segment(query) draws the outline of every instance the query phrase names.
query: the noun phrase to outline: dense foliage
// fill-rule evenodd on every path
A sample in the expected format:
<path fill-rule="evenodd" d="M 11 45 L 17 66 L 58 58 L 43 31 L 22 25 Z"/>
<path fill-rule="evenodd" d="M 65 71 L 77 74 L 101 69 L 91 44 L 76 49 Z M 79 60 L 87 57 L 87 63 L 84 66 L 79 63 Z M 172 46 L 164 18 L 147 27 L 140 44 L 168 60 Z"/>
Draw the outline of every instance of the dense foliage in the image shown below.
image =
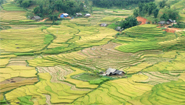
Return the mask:
<path fill-rule="evenodd" d="M 154 17 L 157 17 L 159 12 L 159 9 L 158 9 L 156 4 L 153 2 L 149 2 L 151 3 L 139 3 L 138 8 L 139 9 L 135 9 L 133 14 L 135 14 L 133 15 L 137 17 L 138 16 L 142 16 L 146 14 L 150 15 L 153 14 L 154 14 Z"/>
<path fill-rule="evenodd" d="M 165 10 L 164 14 L 160 17 L 162 21 L 163 20 L 167 21 L 169 19 L 175 20 L 179 20 L 180 16 L 179 17 L 179 12 L 177 10 L 171 9 L 165 9 Z"/>
<path fill-rule="evenodd" d="M 130 27 L 138 25 L 138 21 L 137 20 L 134 16 L 131 16 L 127 18 L 126 17 L 124 21 L 120 21 L 122 22 L 120 24 L 121 28 L 127 29 L 125 28 L 130 28 Z"/>
<path fill-rule="evenodd" d="M 133 4 L 138 4 L 139 2 L 143 3 L 148 2 L 152 2 L 155 0 L 92 0 L 94 6 L 103 7 L 107 7 L 107 8 L 115 6 L 120 7 L 122 7 Z"/>
<path fill-rule="evenodd" d="M 35 14 L 39 16 L 43 17 L 47 15 L 52 15 L 48 17 L 53 17 L 54 14 L 55 16 L 59 15 L 55 13 L 58 13 L 65 12 L 72 15 L 76 13 L 77 12 L 83 11 L 84 9 L 84 5 L 83 3 L 78 1 L 78 2 L 75 0 L 37 0 L 39 1 L 33 0 L 15 0 L 15 2 L 19 4 L 22 7 L 27 8 L 33 5 L 37 5 L 36 6 L 33 11 L 34 13 Z"/>

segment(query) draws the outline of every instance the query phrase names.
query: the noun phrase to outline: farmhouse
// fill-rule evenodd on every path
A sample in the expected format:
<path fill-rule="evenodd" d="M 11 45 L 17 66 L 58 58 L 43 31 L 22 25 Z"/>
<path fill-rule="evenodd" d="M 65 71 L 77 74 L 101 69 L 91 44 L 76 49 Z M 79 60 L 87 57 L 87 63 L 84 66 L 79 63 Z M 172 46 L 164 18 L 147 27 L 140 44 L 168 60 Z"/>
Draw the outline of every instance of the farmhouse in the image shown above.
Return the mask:
<path fill-rule="evenodd" d="M 92 16 L 88 13 L 84 15 L 86 16 L 84 17 L 88 17 Z"/>
<path fill-rule="evenodd" d="M 61 18 L 64 18 L 70 16 L 66 13 L 62 13 L 58 16 Z"/>
<path fill-rule="evenodd" d="M 32 18 L 31 16 L 31 19 L 36 21 L 41 20 L 41 17 L 37 16 L 33 16 Z"/>
<path fill-rule="evenodd" d="M 165 23 L 165 21 L 162 21 L 158 22 L 158 24 L 164 25 Z"/>
<path fill-rule="evenodd" d="M 100 26 L 103 27 L 107 27 L 109 25 L 105 23 L 101 23 Z"/>
<path fill-rule="evenodd" d="M 115 30 L 119 31 L 123 31 L 125 29 L 123 28 L 122 28 L 118 26 L 118 28 L 117 26 Z"/>
<path fill-rule="evenodd" d="M 105 73 L 107 76 L 115 75 L 119 75 L 126 74 L 122 71 L 120 71 L 116 69 L 110 68 L 109 67 Z"/>
<path fill-rule="evenodd" d="M 82 13 L 76 13 L 76 17 L 78 17 L 82 16 Z"/>

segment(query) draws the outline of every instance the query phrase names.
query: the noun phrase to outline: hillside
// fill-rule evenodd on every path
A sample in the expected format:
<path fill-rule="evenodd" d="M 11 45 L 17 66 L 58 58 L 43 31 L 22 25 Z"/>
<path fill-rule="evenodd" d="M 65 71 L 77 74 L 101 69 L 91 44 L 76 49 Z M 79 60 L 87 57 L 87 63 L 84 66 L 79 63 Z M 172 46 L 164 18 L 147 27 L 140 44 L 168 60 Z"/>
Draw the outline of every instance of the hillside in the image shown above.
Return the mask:
<path fill-rule="evenodd" d="M 5 105 L 167 105 L 184 105 L 185 71 L 185 32 L 184 28 L 179 28 L 172 32 L 166 31 L 159 24 L 144 24 L 148 21 L 152 20 L 154 16 L 138 17 L 133 17 L 134 10 L 130 10 L 115 8 L 103 8 L 91 6 L 92 13 L 90 17 L 75 17 L 72 19 L 58 19 L 54 21 L 51 19 L 45 19 L 45 21 L 37 21 L 29 19 L 28 15 L 35 5 L 28 8 L 21 7 L 12 0 L 8 0 L 2 6 L 0 18 L 0 104 Z M 127 23 L 131 17 L 143 21 L 135 26 L 128 27 L 121 31 L 117 31 L 114 29 L 123 22 Z M 184 0 L 180 0 L 175 2 L 172 0 L 168 0 L 172 8 L 176 8 L 180 13 L 182 18 L 184 13 L 183 6 Z M 100 73 L 105 72 L 110 68 L 119 70 L 122 74 L 104 76 Z M 107 23 L 108 27 L 101 27 L 100 23 Z M 48 14 L 44 14 L 42 18 L 50 18 Z M 184 22 L 184 17 L 178 21 Z M 76 0 L 76 2 L 82 2 L 83 0 Z M 159 2 L 162 0 L 156 0 L 155 3 Z M 161 14 L 165 8 L 160 10 Z M 84 0 L 85 3 L 89 0 Z"/>

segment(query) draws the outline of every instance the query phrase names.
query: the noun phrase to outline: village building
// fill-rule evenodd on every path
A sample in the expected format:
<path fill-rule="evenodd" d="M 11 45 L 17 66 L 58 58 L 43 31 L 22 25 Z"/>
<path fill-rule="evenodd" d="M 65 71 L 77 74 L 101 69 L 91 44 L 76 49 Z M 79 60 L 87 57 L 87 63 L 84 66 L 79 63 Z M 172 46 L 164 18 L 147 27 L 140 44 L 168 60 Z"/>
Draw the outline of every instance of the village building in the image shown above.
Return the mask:
<path fill-rule="evenodd" d="M 158 24 L 164 25 L 166 22 L 165 21 L 162 21 L 158 22 Z"/>
<path fill-rule="evenodd" d="M 41 20 L 41 17 L 39 16 L 34 16 L 32 17 L 31 18 L 31 19 L 37 21 Z"/>
<path fill-rule="evenodd" d="M 82 15 L 82 13 L 76 13 L 76 17 L 81 17 Z"/>
<path fill-rule="evenodd" d="M 116 30 L 117 31 L 123 31 L 124 29 L 125 28 L 121 28 L 120 26 L 116 27 L 115 31 Z"/>
<path fill-rule="evenodd" d="M 84 17 L 88 17 L 92 16 L 88 13 L 84 15 L 86 16 Z"/>
<path fill-rule="evenodd" d="M 126 74 L 122 71 L 120 71 L 116 69 L 110 68 L 108 68 L 105 73 L 107 76 L 115 75 L 119 75 Z"/>
<path fill-rule="evenodd" d="M 66 13 L 62 13 L 58 16 L 61 18 L 69 17 L 70 16 Z"/>
<path fill-rule="evenodd" d="M 107 27 L 109 25 L 105 23 L 101 23 L 100 26 L 103 27 Z"/>

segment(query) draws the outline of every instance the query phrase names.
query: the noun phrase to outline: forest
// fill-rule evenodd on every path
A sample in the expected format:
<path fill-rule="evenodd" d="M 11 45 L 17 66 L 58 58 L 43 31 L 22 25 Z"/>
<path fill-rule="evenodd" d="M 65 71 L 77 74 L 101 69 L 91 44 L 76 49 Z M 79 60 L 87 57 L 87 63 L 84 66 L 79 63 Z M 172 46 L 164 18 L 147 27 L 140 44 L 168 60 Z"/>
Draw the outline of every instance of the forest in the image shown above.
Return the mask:
<path fill-rule="evenodd" d="M 152 2 L 155 0 L 92 0 L 94 6 L 102 7 L 106 8 L 105 7 L 109 8 L 115 6 L 119 7 L 123 7 L 128 5 L 142 3 Z"/>

